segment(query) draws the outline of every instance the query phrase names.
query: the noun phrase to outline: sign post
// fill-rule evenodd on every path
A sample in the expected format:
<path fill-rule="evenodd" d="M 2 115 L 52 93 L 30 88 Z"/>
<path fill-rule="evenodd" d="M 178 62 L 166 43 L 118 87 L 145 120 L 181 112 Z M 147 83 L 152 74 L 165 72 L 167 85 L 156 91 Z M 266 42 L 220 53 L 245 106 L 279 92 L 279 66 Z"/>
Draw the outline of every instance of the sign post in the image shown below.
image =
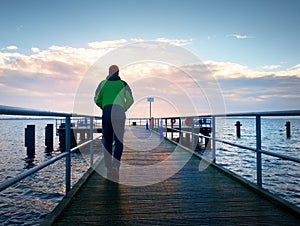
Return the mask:
<path fill-rule="evenodd" d="M 148 97 L 147 100 L 150 104 L 150 120 L 152 118 L 151 109 L 151 103 L 154 102 L 154 98 L 152 97 Z"/>

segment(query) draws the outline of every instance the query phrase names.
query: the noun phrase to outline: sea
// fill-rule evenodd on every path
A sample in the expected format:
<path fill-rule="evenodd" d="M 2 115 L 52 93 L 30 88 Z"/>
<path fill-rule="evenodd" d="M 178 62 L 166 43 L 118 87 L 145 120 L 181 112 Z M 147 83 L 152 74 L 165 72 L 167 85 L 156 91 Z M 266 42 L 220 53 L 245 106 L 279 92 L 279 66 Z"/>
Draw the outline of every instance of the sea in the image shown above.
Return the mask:
<path fill-rule="evenodd" d="M 46 215 L 51 212 L 62 199 L 65 193 L 65 158 L 55 163 L 10 187 L 0 193 L 0 225 L 39 225 Z M 0 183 L 50 159 L 60 154 L 58 136 L 54 135 L 54 151 L 50 153 L 45 151 L 45 125 L 52 124 L 56 127 L 56 119 L 1 119 L 0 124 Z M 300 169 L 299 164 L 270 156 L 262 155 L 262 169 L 263 187 L 278 196 L 300 207 Z M 295 117 L 289 118 L 262 118 L 262 149 L 273 152 L 295 157 L 300 159 L 300 119 Z M 256 183 L 256 154 L 252 151 L 234 147 L 217 142 L 216 161 L 218 164 L 255 183 Z M 255 127 L 255 119 L 251 118 L 222 118 L 217 120 L 217 138 L 221 138 L 233 143 L 239 144 L 255 148 L 256 144 Z M 73 186 L 89 167 L 89 163 L 79 152 L 72 154 L 72 169 L 71 182 Z M 36 154 L 34 159 L 28 159 L 26 154 L 25 139 L 25 129 L 27 125 L 35 125 L 36 135 L 35 141 L 36 145 L 35 152 Z M 241 124 L 241 138 L 236 137 L 236 128 L 235 124 L 238 120 Z M 285 125 L 288 120 L 291 124 L 291 137 L 287 138 Z"/>
<path fill-rule="evenodd" d="M 56 124 L 56 119 L 44 119 L 40 120 L 34 119 L 6 119 L 0 121 L 0 183 L 7 179 L 11 178 L 60 154 L 59 144 L 59 140 L 55 130 Z M 44 217 L 54 209 L 56 205 L 60 202 L 65 194 L 65 158 L 58 161 L 1 192 L 0 193 L 0 225 L 39 225 Z M 71 179 L 71 184 L 74 185 L 86 171 L 89 167 L 89 161 L 79 153 L 72 153 L 71 164 L 72 164 Z M 25 129 L 29 125 L 35 125 L 35 158 L 28 158 L 25 145 Z M 54 152 L 47 152 L 45 146 L 45 126 L 48 124 L 54 124 Z"/>
<path fill-rule="evenodd" d="M 262 186 L 263 188 L 297 206 L 300 207 L 300 163 L 289 161 L 263 154 L 262 155 Z M 300 118 L 293 117 L 289 118 L 262 118 L 261 123 L 261 149 L 267 151 L 293 157 L 300 159 Z M 216 163 L 254 183 L 257 183 L 256 166 L 256 152 L 239 148 L 220 143 L 217 143 Z M 225 119 L 216 119 L 217 131 L 223 131 L 215 136 L 233 143 L 238 144 L 256 149 L 256 125 L 255 118 L 227 118 Z M 237 137 L 235 124 L 238 120 L 241 124 L 241 134 L 240 138 Z M 291 129 L 291 136 L 287 138 L 286 127 L 286 122 L 290 121 Z"/>

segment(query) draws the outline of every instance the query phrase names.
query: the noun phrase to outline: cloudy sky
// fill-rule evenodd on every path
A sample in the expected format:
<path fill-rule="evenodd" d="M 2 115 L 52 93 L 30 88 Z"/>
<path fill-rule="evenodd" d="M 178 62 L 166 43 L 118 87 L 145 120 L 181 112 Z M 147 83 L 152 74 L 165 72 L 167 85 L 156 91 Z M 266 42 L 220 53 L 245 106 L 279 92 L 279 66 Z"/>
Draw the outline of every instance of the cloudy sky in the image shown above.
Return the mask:
<path fill-rule="evenodd" d="M 155 96 L 153 105 L 154 115 L 209 113 L 213 111 L 240 112 L 299 109 L 300 103 L 300 32 L 298 28 L 300 21 L 300 0 L 184 0 L 172 1 L 164 0 L 142 1 L 127 0 L 122 1 L 84 0 L 48 0 L 0 0 L 0 105 L 27 107 L 44 110 L 71 112 L 77 109 L 77 101 L 82 109 L 83 98 L 92 105 L 93 93 L 99 81 L 106 76 L 107 71 L 98 70 L 99 76 L 95 75 L 95 65 L 100 65 L 107 69 L 110 64 L 119 63 L 121 70 L 120 74 L 132 87 L 136 102 L 130 112 L 130 116 L 145 116 L 148 112 L 147 96 Z M 136 43 L 151 42 L 151 46 L 145 45 L 139 60 L 128 57 L 136 54 Z M 163 50 L 170 52 L 164 56 Z M 156 42 L 155 50 L 151 47 Z M 127 60 L 121 60 L 120 55 Z M 217 99 L 213 96 L 219 94 Z M 186 108 L 194 110 L 185 111 Z"/>

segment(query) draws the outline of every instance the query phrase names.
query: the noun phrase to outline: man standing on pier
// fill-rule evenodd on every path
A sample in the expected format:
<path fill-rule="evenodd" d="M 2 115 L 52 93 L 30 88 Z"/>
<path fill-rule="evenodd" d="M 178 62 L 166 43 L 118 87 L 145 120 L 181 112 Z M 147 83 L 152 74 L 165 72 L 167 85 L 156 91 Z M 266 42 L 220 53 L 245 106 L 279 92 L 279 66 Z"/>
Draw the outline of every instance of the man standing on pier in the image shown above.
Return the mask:
<path fill-rule="evenodd" d="M 102 109 L 102 130 L 104 145 L 104 153 L 105 165 L 107 169 L 107 178 L 118 179 L 119 173 L 120 162 L 123 151 L 123 141 L 125 122 L 126 117 L 125 112 L 130 108 L 134 101 L 131 90 L 128 84 L 119 77 L 119 69 L 117 65 L 111 65 L 109 68 L 109 74 L 105 80 L 101 81 L 96 90 L 94 100 L 97 106 Z M 114 152 L 113 149 L 113 141 L 115 142 L 114 146 Z"/>

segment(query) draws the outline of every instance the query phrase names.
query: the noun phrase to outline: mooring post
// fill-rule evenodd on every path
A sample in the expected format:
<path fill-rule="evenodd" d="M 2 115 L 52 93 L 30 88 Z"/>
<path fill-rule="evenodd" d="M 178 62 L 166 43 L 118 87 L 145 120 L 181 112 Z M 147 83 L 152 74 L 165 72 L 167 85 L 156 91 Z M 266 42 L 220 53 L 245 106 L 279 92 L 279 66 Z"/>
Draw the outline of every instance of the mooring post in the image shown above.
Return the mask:
<path fill-rule="evenodd" d="M 235 125 L 236 127 L 236 135 L 239 139 L 241 136 L 241 130 L 240 129 L 242 128 L 239 128 L 243 125 L 239 122 L 241 121 L 237 121 Z"/>
<path fill-rule="evenodd" d="M 53 137 L 54 139 L 53 132 L 53 124 L 47 124 L 45 128 L 45 141 L 46 151 L 49 152 L 53 151 Z"/>
<path fill-rule="evenodd" d="M 290 121 L 287 121 L 285 125 L 286 127 L 286 137 L 289 138 L 291 137 L 291 125 Z"/>
<path fill-rule="evenodd" d="M 25 128 L 25 147 L 27 147 L 27 157 L 30 158 L 34 158 L 35 152 L 35 125 L 27 125 L 27 128 Z"/>

